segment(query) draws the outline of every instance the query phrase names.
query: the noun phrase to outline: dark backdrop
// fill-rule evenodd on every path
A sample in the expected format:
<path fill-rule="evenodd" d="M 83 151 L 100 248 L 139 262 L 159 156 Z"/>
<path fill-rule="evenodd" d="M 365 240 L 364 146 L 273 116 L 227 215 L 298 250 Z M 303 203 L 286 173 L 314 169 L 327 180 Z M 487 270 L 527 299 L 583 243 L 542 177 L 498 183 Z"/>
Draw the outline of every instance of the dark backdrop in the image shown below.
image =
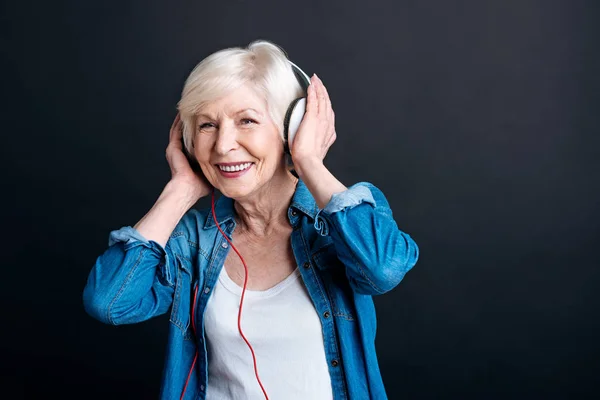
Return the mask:
<path fill-rule="evenodd" d="M 382 372 L 390 399 L 581 398 L 598 395 L 599 337 L 600 229 L 599 51 L 598 2 L 537 0 L 437 1 L 314 1 L 299 3 L 276 1 L 100 1 L 4 2 L 0 22 L 3 84 L 2 147 L 4 208 L 2 266 L 2 392 L 9 398 L 146 399 L 158 397 L 168 322 L 163 316 L 135 326 L 106 326 L 86 316 L 80 296 L 95 258 L 105 250 L 110 230 L 136 223 L 153 204 L 170 176 L 164 153 L 182 84 L 194 65 L 213 51 L 263 38 L 279 43 L 307 73 L 317 72 L 329 89 L 336 113 L 338 138 L 325 163 L 345 185 L 366 180 L 378 185 L 388 197 L 399 226 L 416 240 L 422 253 L 419 262 L 394 292 L 375 298 L 379 318 L 377 344 Z"/>

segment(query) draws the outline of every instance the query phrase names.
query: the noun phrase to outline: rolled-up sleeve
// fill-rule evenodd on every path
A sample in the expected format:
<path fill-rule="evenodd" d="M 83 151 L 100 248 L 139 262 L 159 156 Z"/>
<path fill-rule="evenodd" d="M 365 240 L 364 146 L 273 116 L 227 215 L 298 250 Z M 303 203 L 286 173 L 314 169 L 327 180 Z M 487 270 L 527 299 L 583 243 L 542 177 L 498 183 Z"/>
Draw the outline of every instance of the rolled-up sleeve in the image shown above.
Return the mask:
<path fill-rule="evenodd" d="M 138 241 L 146 243 L 149 243 L 149 241 L 139 233 L 136 229 L 129 226 L 125 226 L 120 229 L 110 232 L 109 237 L 108 243 L 109 247 L 113 245 L 118 242 L 131 243 Z"/>
<path fill-rule="evenodd" d="M 346 267 L 346 274 L 354 290 L 363 294 L 379 294 L 387 292 L 396 286 L 416 263 L 419 256 L 419 248 L 411 236 L 399 229 L 386 198 L 378 188 L 367 182 L 359 182 L 343 192 L 334 194 L 326 206 L 315 217 L 315 227 L 321 235 L 331 235 L 338 257 Z"/>
<path fill-rule="evenodd" d="M 171 305 L 175 285 L 176 257 L 170 252 L 168 244 L 165 249 L 159 244 L 145 238 L 133 227 L 127 226 L 110 232 L 108 242 L 109 247 L 97 259 L 88 277 L 83 293 L 83 302 L 86 312 L 100 321 L 109 324 L 125 324 L 138 322 L 165 313 Z"/>

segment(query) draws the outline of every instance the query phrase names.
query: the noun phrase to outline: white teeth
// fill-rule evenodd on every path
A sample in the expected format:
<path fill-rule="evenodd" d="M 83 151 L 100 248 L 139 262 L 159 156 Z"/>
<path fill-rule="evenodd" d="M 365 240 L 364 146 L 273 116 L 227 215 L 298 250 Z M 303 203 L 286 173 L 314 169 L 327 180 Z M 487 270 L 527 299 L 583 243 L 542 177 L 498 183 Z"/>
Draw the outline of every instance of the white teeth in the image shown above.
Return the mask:
<path fill-rule="evenodd" d="M 245 164 L 240 164 L 233 166 L 225 166 L 219 165 L 219 168 L 224 171 L 229 172 L 235 172 L 247 169 L 248 168 L 253 164 L 251 163 L 243 163 Z"/>

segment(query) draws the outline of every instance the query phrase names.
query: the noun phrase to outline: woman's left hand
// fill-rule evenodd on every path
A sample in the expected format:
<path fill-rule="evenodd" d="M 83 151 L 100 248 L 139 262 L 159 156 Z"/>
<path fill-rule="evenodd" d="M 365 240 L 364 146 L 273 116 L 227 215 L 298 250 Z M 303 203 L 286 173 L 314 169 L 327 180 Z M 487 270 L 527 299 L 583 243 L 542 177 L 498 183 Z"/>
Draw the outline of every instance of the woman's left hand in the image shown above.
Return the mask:
<path fill-rule="evenodd" d="M 327 90 L 320 79 L 315 75 L 312 76 L 310 84 L 307 91 L 307 100 L 306 111 L 302 121 L 294 138 L 290 149 L 293 163 L 298 168 L 302 163 L 311 164 L 316 162 L 322 163 L 330 147 L 336 139 L 335 122 L 335 117 Z"/>

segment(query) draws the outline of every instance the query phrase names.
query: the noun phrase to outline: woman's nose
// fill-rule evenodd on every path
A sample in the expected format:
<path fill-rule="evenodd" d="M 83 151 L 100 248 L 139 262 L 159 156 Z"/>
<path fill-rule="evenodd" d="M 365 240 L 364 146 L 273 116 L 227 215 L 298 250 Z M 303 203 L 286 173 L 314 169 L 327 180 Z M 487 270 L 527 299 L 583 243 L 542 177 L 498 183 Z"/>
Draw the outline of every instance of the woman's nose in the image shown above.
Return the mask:
<path fill-rule="evenodd" d="M 224 155 L 232 150 L 236 149 L 238 145 L 237 140 L 237 135 L 238 133 L 236 127 L 232 124 L 226 123 L 222 123 L 219 128 L 217 134 L 217 138 L 215 144 L 215 151 L 220 155 Z"/>

